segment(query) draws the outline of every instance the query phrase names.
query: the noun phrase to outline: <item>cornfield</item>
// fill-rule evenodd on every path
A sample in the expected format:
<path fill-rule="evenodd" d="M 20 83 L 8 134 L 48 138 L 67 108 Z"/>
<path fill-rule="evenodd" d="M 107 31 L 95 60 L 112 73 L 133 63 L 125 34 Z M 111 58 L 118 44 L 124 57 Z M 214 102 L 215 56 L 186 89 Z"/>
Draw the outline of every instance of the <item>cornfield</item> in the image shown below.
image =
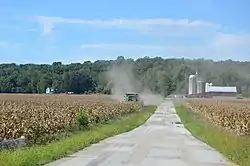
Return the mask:
<path fill-rule="evenodd" d="M 0 95 L 0 141 L 4 139 L 14 139 L 19 137 L 24 136 L 29 142 L 36 143 L 37 139 L 46 136 L 64 132 L 70 128 L 76 126 L 77 120 L 76 122 L 77 114 L 84 110 L 87 115 L 89 125 L 94 125 L 98 123 L 98 119 L 105 117 L 106 121 L 107 120 L 140 110 L 141 105 L 134 103 L 123 103 L 113 100 L 106 96 L 90 95 L 89 96 L 83 95 L 18 95 Z"/>
<path fill-rule="evenodd" d="M 197 112 L 201 113 L 203 115 L 209 120 L 219 126 L 235 133 L 238 135 L 245 136 L 250 136 L 250 101 L 244 100 L 195 100 L 191 100 L 186 104 L 192 109 Z"/>

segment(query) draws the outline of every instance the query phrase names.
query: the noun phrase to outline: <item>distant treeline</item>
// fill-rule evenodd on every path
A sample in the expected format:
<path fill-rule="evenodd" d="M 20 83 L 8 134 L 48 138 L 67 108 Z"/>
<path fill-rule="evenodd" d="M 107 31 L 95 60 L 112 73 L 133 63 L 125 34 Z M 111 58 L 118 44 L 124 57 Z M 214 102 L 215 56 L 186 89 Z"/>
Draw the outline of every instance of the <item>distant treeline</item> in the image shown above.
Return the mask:
<path fill-rule="evenodd" d="M 43 64 L 24 64 L 18 65 L 13 63 L 11 64 L 0 64 L 0 93 L 45 93 L 45 89 L 48 87 L 54 88 L 59 93 L 70 92 L 79 93 L 101 93 L 110 94 L 112 86 L 111 81 L 106 75 L 112 66 L 127 66 L 133 74 L 140 82 L 143 86 L 148 88 L 153 92 L 166 96 L 172 93 L 187 93 L 188 89 L 188 76 L 198 71 L 202 77 L 207 82 L 211 82 L 215 85 L 232 86 L 237 86 L 238 92 L 245 96 L 250 96 L 250 62 L 240 62 L 231 60 L 216 62 L 212 60 L 196 59 L 197 60 L 181 59 L 164 59 L 159 57 L 153 58 L 146 57 L 135 60 L 122 57 L 118 57 L 117 60 L 112 60 L 108 61 L 104 60 L 95 61 L 95 62 L 86 61 L 83 63 L 74 63 L 67 65 L 65 65 L 60 62 L 55 62 L 51 65 Z"/>

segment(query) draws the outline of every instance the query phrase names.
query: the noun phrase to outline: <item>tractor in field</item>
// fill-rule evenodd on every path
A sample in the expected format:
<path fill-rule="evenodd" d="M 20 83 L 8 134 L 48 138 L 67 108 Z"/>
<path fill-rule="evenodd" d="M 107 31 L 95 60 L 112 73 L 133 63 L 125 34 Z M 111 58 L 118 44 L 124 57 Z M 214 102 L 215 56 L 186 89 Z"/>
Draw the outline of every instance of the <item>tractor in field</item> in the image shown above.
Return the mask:
<path fill-rule="evenodd" d="M 142 98 L 140 98 L 139 94 L 131 92 L 129 93 L 125 93 L 124 97 L 124 101 L 127 102 L 131 102 L 129 101 L 136 102 L 141 102 L 143 106 L 143 102 Z"/>
<path fill-rule="evenodd" d="M 125 93 L 124 97 L 124 101 L 128 102 L 129 101 L 139 101 L 139 95 L 136 93 Z"/>

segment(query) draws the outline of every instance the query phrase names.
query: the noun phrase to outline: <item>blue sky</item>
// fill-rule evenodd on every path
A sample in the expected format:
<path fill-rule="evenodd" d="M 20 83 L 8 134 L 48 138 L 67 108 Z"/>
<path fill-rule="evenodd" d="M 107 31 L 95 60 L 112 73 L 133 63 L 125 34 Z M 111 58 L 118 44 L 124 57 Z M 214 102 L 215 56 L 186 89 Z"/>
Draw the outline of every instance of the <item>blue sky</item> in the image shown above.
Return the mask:
<path fill-rule="evenodd" d="M 0 63 L 6 63 L 10 62 L 21 63 L 51 63 L 55 61 L 60 61 L 64 63 L 91 61 L 102 59 L 116 59 L 117 56 L 123 56 L 127 58 L 137 58 L 147 56 L 153 57 L 158 56 L 166 58 L 204 58 L 218 60 L 226 59 L 241 60 L 250 60 L 250 0 L 172 0 L 174 1 L 160 0 L 148 1 L 138 0 L 134 1 L 130 0 L 106 0 L 100 1 L 73 0 L 69 1 L 49 0 L 38 1 L 30 0 L 13 0 L 7 1 L 2 0 L 0 7 Z"/>

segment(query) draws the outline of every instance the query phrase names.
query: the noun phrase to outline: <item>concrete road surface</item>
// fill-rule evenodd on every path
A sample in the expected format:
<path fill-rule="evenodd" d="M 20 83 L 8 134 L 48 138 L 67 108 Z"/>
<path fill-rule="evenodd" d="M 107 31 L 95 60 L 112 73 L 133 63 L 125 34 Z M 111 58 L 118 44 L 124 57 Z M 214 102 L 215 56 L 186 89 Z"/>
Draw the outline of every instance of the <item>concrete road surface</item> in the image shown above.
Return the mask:
<path fill-rule="evenodd" d="M 149 118 L 145 124 L 129 132 L 125 133 L 106 139 L 83 150 L 64 158 L 48 164 L 47 166 L 226 166 L 231 165 L 223 156 L 204 143 L 194 138 L 182 125 L 178 116 L 172 102 L 169 100 L 161 104 L 153 115 Z"/>

